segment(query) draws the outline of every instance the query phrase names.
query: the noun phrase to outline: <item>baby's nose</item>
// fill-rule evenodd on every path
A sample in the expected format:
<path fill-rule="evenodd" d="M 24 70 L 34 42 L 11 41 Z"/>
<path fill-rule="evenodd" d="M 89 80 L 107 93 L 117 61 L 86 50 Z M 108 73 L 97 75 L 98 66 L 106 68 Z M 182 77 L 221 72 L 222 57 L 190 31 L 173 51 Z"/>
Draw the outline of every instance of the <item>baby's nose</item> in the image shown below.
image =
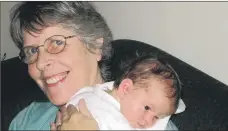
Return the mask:
<path fill-rule="evenodd" d="M 150 114 L 150 115 L 145 116 L 144 120 L 145 122 L 144 123 L 145 125 L 143 126 L 147 127 L 151 127 L 155 122 L 155 116 Z"/>
<path fill-rule="evenodd" d="M 147 122 L 144 118 L 143 120 L 142 120 L 138 123 L 141 129 L 142 128 L 146 128 Z"/>

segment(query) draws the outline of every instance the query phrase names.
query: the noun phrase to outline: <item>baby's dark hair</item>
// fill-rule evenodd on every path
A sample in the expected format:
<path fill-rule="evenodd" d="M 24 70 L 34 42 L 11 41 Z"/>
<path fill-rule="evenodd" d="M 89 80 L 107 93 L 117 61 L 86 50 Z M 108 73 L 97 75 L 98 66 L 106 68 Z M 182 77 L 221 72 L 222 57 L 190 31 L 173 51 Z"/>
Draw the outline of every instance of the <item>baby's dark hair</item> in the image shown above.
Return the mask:
<path fill-rule="evenodd" d="M 181 88 L 182 90 L 180 79 L 179 81 L 179 77 L 172 67 L 166 62 L 165 61 L 154 57 L 155 56 L 149 55 L 145 55 L 139 57 L 135 60 L 128 64 L 124 70 L 123 74 L 115 80 L 114 85 L 115 88 L 118 88 L 122 80 L 127 79 L 127 78 L 132 80 L 133 84 L 138 84 L 139 86 L 148 87 L 148 79 L 153 77 L 157 77 L 165 81 L 168 86 L 166 92 L 167 90 L 167 97 L 171 98 L 175 106 L 175 110 L 177 109 L 179 101 L 181 94 Z"/>

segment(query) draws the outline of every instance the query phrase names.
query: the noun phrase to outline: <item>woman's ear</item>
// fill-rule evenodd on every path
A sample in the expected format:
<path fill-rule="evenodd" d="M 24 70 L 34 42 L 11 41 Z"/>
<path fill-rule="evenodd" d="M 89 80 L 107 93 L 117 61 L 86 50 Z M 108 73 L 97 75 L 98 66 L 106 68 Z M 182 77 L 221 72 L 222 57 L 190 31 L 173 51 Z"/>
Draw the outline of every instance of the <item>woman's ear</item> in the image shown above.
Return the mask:
<path fill-rule="evenodd" d="M 102 57 L 102 50 L 103 49 L 99 48 L 98 49 L 97 48 L 95 52 L 97 57 L 97 59 L 96 57 L 97 61 L 100 61 Z M 97 40 L 96 38 L 96 43 L 99 44 L 99 47 L 102 47 L 104 40 L 103 38 L 98 38 Z"/>
<path fill-rule="evenodd" d="M 127 78 L 127 79 L 122 80 L 118 88 L 118 93 L 121 97 L 121 98 L 128 94 L 134 87 L 133 88 L 134 84 L 133 86 L 133 81 L 132 80 Z"/>

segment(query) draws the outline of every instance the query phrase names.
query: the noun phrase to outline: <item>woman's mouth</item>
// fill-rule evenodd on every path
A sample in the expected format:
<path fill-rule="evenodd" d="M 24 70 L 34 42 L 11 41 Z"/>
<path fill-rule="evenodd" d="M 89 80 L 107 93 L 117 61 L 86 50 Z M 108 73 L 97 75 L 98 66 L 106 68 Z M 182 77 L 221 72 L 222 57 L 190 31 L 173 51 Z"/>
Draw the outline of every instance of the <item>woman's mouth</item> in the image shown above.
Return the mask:
<path fill-rule="evenodd" d="M 50 77 L 48 77 L 45 81 L 48 87 L 52 87 L 55 86 L 61 82 L 63 82 L 68 74 L 69 72 L 68 70 L 67 72 L 63 72 L 56 75 L 54 75 Z"/>

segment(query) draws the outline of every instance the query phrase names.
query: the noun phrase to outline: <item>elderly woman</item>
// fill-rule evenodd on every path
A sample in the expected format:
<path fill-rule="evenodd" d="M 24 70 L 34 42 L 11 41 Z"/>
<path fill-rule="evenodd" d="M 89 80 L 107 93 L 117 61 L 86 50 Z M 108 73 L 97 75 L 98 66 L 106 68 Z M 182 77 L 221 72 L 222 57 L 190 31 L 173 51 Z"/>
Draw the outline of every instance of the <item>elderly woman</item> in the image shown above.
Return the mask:
<path fill-rule="evenodd" d="M 83 87 L 103 83 L 106 79 L 105 74 L 109 74 L 103 69 L 107 69 L 99 63 L 102 60 L 107 59 L 111 56 L 110 53 L 111 47 L 109 43 L 112 39 L 111 31 L 102 17 L 92 6 L 92 5 L 86 2 L 25 2 L 16 6 L 12 12 L 10 30 L 12 38 L 17 45 L 21 49 L 20 56 L 21 60 L 28 64 L 28 71 L 33 80 L 34 80 L 49 99 L 51 103 L 39 103 L 35 102 L 18 114 L 11 124 L 9 129 L 23 130 L 27 129 L 36 130 L 46 130 L 50 128 L 50 123 L 54 121 L 56 112 L 60 106 L 64 105 L 70 98 L 73 94 Z"/>
<path fill-rule="evenodd" d="M 19 55 L 21 60 L 28 64 L 28 71 L 31 77 L 38 85 L 48 98 L 51 101 L 46 103 L 33 102 L 16 116 L 10 125 L 9 130 L 50 130 L 50 123 L 54 122 L 55 120 L 58 109 L 66 104 L 73 94 L 83 87 L 87 86 L 91 86 L 102 83 L 108 80 L 106 66 L 102 64 L 103 60 L 110 58 L 111 54 L 111 45 L 109 44 L 112 39 L 112 34 L 108 26 L 103 18 L 94 8 L 89 2 L 58 2 L 24 2 L 15 6 L 11 16 L 10 32 L 13 40 L 21 50 Z"/>

